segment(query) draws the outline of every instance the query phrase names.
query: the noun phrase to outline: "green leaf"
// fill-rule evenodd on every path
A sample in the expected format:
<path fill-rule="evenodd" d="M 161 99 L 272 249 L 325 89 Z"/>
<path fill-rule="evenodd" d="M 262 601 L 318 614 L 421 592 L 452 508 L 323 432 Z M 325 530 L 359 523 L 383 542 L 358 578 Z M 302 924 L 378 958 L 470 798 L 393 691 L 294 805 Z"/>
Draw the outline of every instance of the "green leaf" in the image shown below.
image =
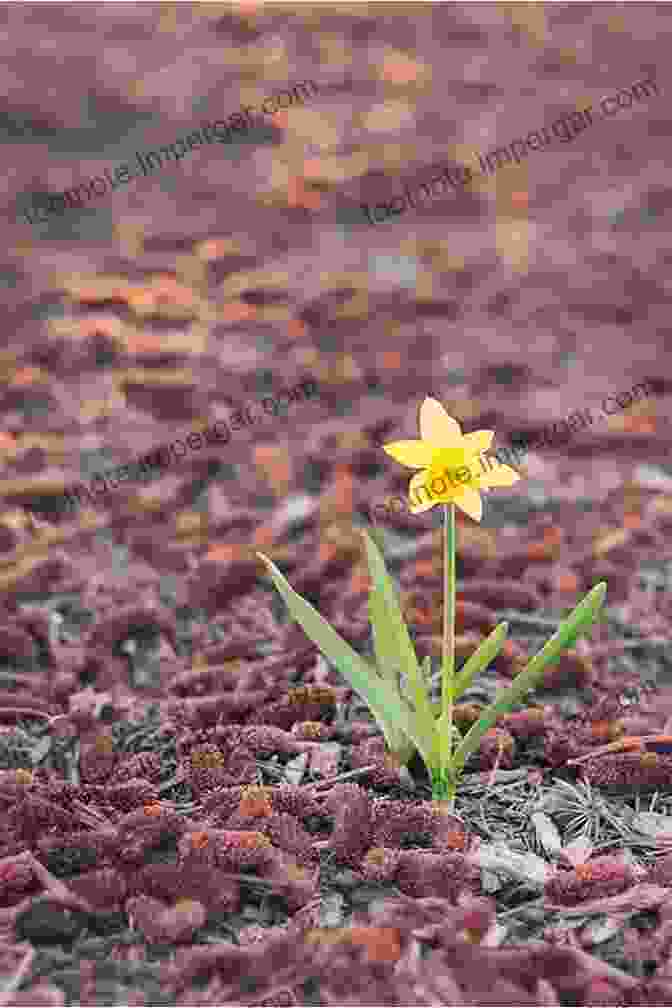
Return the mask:
<path fill-rule="evenodd" d="M 420 730 L 427 740 L 432 738 L 434 730 L 434 718 L 429 700 L 428 687 L 423 681 L 418 661 L 402 612 L 396 589 L 386 568 L 383 556 L 373 540 L 365 530 L 360 530 L 366 545 L 368 566 L 379 610 L 379 623 L 382 635 L 387 634 L 389 639 L 385 646 L 389 653 L 396 654 L 398 663 L 408 679 L 407 697 L 412 703 Z"/>
<path fill-rule="evenodd" d="M 595 626 L 604 616 L 605 611 L 603 603 L 592 619 L 588 616 L 586 625 L 576 625 L 567 639 L 563 650 L 572 649 L 580 636 L 592 634 Z M 558 664 L 560 660 L 560 654 L 547 662 L 547 664 L 553 666 Z M 571 619 L 571 614 L 559 625 L 558 632 L 565 626 L 567 619 Z"/>
<path fill-rule="evenodd" d="M 432 755 L 434 761 L 434 765 L 438 768 L 440 764 L 440 730 L 439 721 L 442 711 L 442 703 L 433 704 L 430 699 L 429 704 L 430 710 L 434 724 L 432 734 L 433 738 Z M 431 694 L 430 689 L 432 670 L 432 663 L 430 655 L 426 655 L 423 661 L 422 670 L 423 683 L 426 683 L 428 699 Z"/>
<path fill-rule="evenodd" d="M 386 568 L 382 553 L 373 539 L 366 530 L 360 530 L 365 542 L 369 570 L 376 598 L 380 603 L 380 609 L 382 617 L 381 629 L 385 629 L 390 637 L 390 648 L 395 651 L 402 668 L 419 676 L 419 667 L 416 654 L 405 622 L 394 584 Z"/>
<path fill-rule="evenodd" d="M 451 765 L 451 754 L 453 751 L 455 741 L 461 741 L 461 736 L 459 730 L 450 719 L 446 711 L 437 719 L 436 726 L 436 755 L 439 766 L 442 770 L 447 770 Z"/>
<path fill-rule="evenodd" d="M 386 681 L 399 693 L 400 664 L 399 656 L 394 646 L 392 635 L 387 632 L 384 602 L 378 589 L 374 588 L 370 593 L 368 603 L 369 615 L 373 630 L 374 648 L 377 668 L 382 677 Z M 386 740 L 391 751 L 405 763 L 412 757 L 413 747 L 408 752 L 408 740 L 406 736 L 396 724 L 388 724 Z"/>
<path fill-rule="evenodd" d="M 510 625 L 505 621 L 500 623 L 480 645 L 464 664 L 457 675 L 453 690 L 453 701 L 457 700 L 469 687 L 477 673 L 481 671 L 491 663 L 503 647 Z"/>
<path fill-rule="evenodd" d="M 368 533 L 377 546 L 381 553 L 383 553 L 385 546 L 383 527 L 374 525 L 370 527 Z"/>
<path fill-rule="evenodd" d="M 307 635 L 336 667 L 367 704 L 385 737 L 388 744 L 388 726 L 398 726 L 414 744 L 425 761 L 430 753 L 430 746 L 418 729 L 413 714 L 399 693 L 380 677 L 375 669 L 366 662 L 330 625 L 315 608 L 296 592 L 271 560 L 259 551 L 256 555 L 266 564 L 274 584 L 286 603 L 291 614 Z"/>
<path fill-rule="evenodd" d="M 606 582 L 599 582 L 585 597 L 566 619 L 544 646 L 528 663 L 508 688 L 507 687 L 483 713 L 480 719 L 472 726 L 454 755 L 453 766 L 457 771 L 461 770 L 469 756 L 477 749 L 483 735 L 492 727 L 502 714 L 506 713 L 532 688 L 542 679 L 546 668 L 566 647 L 568 641 L 575 640 L 579 632 L 584 632 L 597 617 L 604 600 L 607 587 Z"/>
<path fill-rule="evenodd" d="M 374 587 L 370 592 L 368 603 L 369 617 L 372 625 L 375 657 L 378 670 L 382 677 L 399 688 L 399 680 L 401 668 L 401 661 L 400 656 L 394 645 L 393 635 L 389 631 L 387 627 L 385 605 L 380 590 Z"/>

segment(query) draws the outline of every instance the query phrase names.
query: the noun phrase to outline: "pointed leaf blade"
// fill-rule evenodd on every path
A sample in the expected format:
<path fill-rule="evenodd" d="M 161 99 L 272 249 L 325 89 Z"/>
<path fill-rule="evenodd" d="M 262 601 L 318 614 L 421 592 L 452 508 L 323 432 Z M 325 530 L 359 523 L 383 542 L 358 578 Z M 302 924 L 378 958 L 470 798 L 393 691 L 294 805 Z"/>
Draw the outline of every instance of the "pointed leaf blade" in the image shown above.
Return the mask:
<path fill-rule="evenodd" d="M 296 592 L 271 560 L 262 553 L 255 553 L 266 565 L 274 584 L 286 603 L 291 614 L 307 635 L 336 667 L 367 704 L 388 741 L 387 734 L 388 725 L 399 727 L 417 747 L 424 759 L 430 748 L 415 722 L 413 714 L 399 695 L 377 673 L 330 625 L 315 608 Z"/>
<path fill-rule="evenodd" d="M 396 652 L 401 668 L 408 677 L 408 696 L 412 703 L 421 729 L 426 738 L 431 739 L 434 731 L 434 719 L 426 686 L 422 678 L 418 661 L 403 615 L 395 586 L 386 568 L 382 554 L 373 540 L 366 531 L 361 530 L 365 541 L 370 576 L 384 612 L 383 616 L 385 631 L 391 637 L 390 649 Z"/>
<path fill-rule="evenodd" d="M 508 688 L 506 688 L 484 712 L 479 720 L 472 726 L 455 753 L 454 764 L 459 771 L 469 756 L 477 749 L 483 735 L 492 727 L 502 714 L 506 713 L 534 686 L 543 678 L 544 671 L 551 660 L 557 658 L 564 649 L 567 641 L 574 639 L 578 628 L 586 629 L 588 624 L 596 617 L 603 603 L 607 586 L 605 582 L 601 582 L 592 589 L 572 612 L 539 652 L 532 658 Z"/>
<path fill-rule="evenodd" d="M 384 602 L 378 589 L 374 588 L 370 592 L 368 605 L 370 621 L 372 625 L 375 657 L 378 671 L 382 678 L 390 684 L 399 693 L 400 662 L 390 634 L 386 632 L 385 609 Z M 408 741 L 404 733 L 395 725 L 388 725 L 386 738 L 389 748 L 396 754 L 404 752 L 408 745 Z"/>
<path fill-rule="evenodd" d="M 385 565 L 382 553 L 368 532 L 361 530 L 365 541 L 369 571 L 374 589 L 377 593 L 383 607 L 386 630 L 393 640 L 396 651 L 404 669 L 408 672 L 414 669 L 419 675 L 419 668 L 417 658 L 403 615 L 395 587 Z"/>
<path fill-rule="evenodd" d="M 457 700 L 470 686 L 476 675 L 490 664 L 499 653 L 505 642 L 509 627 L 507 622 L 503 621 L 495 628 L 463 665 L 458 674 L 453 690 L 453 701 Z"/>
<path fill-rule="evenodd" d="M 567 650 L 573 648 L 579 637 L 590 635 L 594 629 L 596 624 L 604 617 L 605 612 L 603 602 L 597 606 L 593 618 L 588 614 L 583 621 L 576 624 L 569 635 L 568 635 L 562 650 Z M 553 665 L 557 665 L 560 659 L 560 653 L 557 656 L 550 659 L 546 664 Z M 558 629 L 558 633 L 564 627 L 568 619 L 571 619 L 571 615 L 562 621 Z"/>
<path fill-rule="evenodd" d="M 370 592 L 368 604 L 369 615 L 373 631 L 374 651 L 376 658 L 376 664 L 382 677 L 391 682 L 398 688 L 401 665 L 400 655 L 394 646 L 393 635 L 389 633 L 386 620 L 386 614 L 384 601 L 378 588 L 374 587 Z"/>

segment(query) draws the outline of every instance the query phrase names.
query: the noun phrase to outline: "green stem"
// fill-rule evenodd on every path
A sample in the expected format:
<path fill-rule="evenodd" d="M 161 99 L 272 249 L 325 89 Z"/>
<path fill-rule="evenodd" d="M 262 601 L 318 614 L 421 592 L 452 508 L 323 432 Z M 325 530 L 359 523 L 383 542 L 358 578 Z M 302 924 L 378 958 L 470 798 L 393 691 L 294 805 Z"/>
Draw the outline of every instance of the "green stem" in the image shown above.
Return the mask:
<path fill-rule="evenodd" d="M 453 811 L 455 798 L 457 787 L 457 776 L 447 769 L 441 769 L 431 774 L 432 796 L 433 801 L 438 804 L 445 810 Z"/>
<path fill-rule="evenodd" d="M 453 695 L 455 664 L 455 508 L 453 503 L 444 505 L 444 594 L 442 692 L 442 715 L 446 716 L 448 731 L 448 747 L 449 759 L 452 755 L 453 739 Z"/>

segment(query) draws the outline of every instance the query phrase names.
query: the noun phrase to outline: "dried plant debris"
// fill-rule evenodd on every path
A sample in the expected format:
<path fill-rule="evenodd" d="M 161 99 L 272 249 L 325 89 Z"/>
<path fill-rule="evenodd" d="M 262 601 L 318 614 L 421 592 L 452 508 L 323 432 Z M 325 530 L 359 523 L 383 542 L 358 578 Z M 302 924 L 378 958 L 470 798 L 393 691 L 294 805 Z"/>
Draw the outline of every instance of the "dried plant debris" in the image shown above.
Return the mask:
<path fill-rule="evenodd" d="M 39 66 L 30 60 L 36 26 L 7 9 L 4 127 L 9 239 L 0 284 L 8 315 L 0 373 L 0 1006 L 645 1005 L 671 1004 L 672 724 L 672 472 L 669 465 L 666 191 L 650 174 L 670 156 L 658 69 L 667 59 L 662 5 L 586 10 L 577 36 L 551 6 L 499 4 L 483 19 L 479 5 L 275 5 L 100 5 L 71 18 L 55 10 L 42 19 Z M 497 446 L 524 479 L 485 502 L 482 525 L 457 517 L 457 669 L 501 620 L 510 623 L 506 641 L 454 708 L 455 726 L 464 735 L 598 580 L 609 586 L 602 618 L 488 734 L 469 758 L 452 807 L 436 806 L 423 761 L 392 758 L 378 721 L 292 618 L 255 556 L 261 551 L 359 654 L 372 657 L 368 571 L 358 530 L 367 529 L 385 556 L 420 660 L 428 657 L 433 702 L 441 700 L 443 533 L 439 511 L 408 513 L 408 479 L 380 448 L 415 431 L 418 402 L 429 393 L 467 430 L 494 430 Z M 500 136 L 549 137 L 548 171 L 503 147 L 451 144 L 450 131 L 474 138 L 489 120 Z M 591 104 L 577 87 L 577 65 L 588 60 L 602 68 L 607 115 L 593 95 L 593 128 L 563 141 Z M 637 85 L 623 74 L 623 42 L 644 40 L 652 56 Z M 449 176 L 491 166 L 449 200 L 435 171 L 439 147 Z M 151 148 L 132 187 L 99 195 L 103 176 L 120 188 L 124 159 Z M 97 203 L 82 204 L 82 154 L 98 162 Z M 367 220 L 394 211 L 406 183 L 415 194 L 402 228 Z M 118 42 L 138 67 L 150 48 L 161 73 L 119 74 Z M 631 169 L 623 193 L 595 191 L 595 179 L 616 180 Z M 483 241 L 488 191 L 498 216 L 492 242 Z M 163 452 L 172 460 L 161 472 L 130 472 Z M 78 68 L 45 89 L 52 62 Z M 316 93 L 300 102 L 291 89 L 314 78 Z M 535 344 L 520 339 L 520 318 L 534 324 Z M 618 245 L 599 251 L 617 216 Z M 531 215 L 543 223 L 526 255 Z M 446 72 L 456 110 L 445 120 Z M 252 113 L 252 129 L 234 121 L 237 107 Z M 550 92 L 568 106 L 549 113 Z M 150 102 L 157 135 L 146 137 Z"/>

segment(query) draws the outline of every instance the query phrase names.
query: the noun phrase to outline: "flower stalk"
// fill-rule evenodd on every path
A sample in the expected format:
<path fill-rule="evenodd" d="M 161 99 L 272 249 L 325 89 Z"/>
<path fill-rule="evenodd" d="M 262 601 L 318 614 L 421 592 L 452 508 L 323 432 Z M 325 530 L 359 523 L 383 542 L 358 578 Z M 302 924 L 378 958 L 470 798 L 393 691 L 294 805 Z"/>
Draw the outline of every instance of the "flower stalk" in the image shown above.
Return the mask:
<path fill-rule="evenodd" d="M 455 510 L 453 504 L 444 504 L 444 559 L 443 563 L 444 575 L 443 640 L 442 693 L 442 717 L 446 720 L 447 759 L 442 761 L 441 770 L 444 778 L 452 756 L 453 744 L 453 716 L 455 676 L 455 554 L 456 547 L 455 522 Z M 455 795 L 449 794 L 450 799 Z"/>

